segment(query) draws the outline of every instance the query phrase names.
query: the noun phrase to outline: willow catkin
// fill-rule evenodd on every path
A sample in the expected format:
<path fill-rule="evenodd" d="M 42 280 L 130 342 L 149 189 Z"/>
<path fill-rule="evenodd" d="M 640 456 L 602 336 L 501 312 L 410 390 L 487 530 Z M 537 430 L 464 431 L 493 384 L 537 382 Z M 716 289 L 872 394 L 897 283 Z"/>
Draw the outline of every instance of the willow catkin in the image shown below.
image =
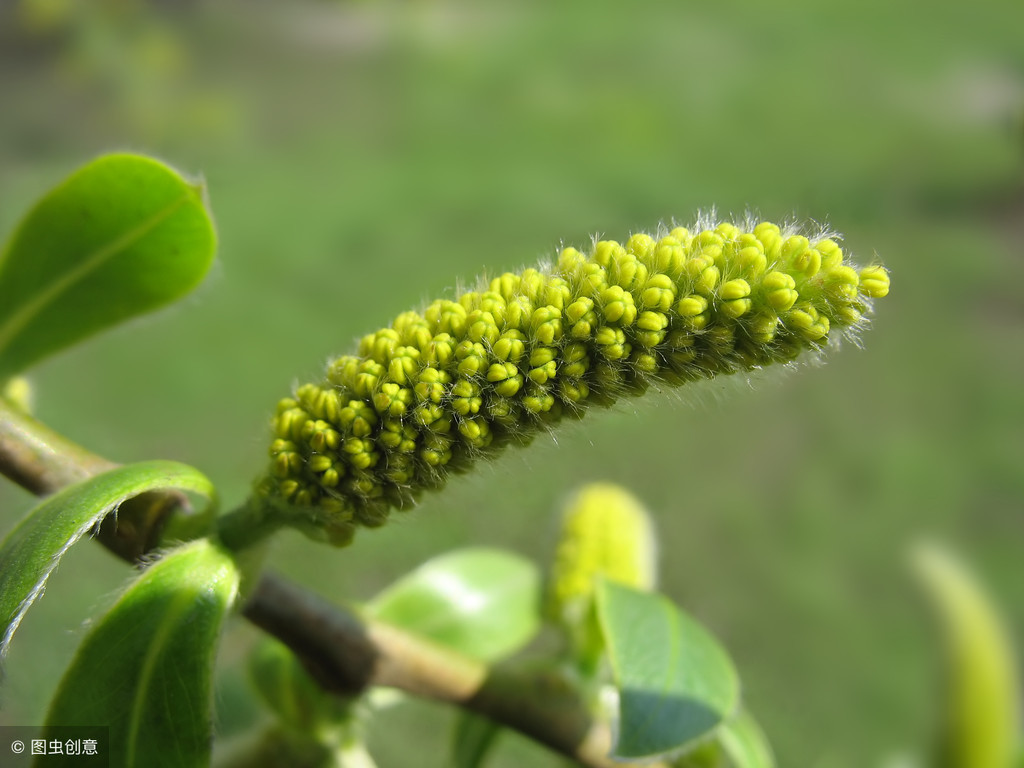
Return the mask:
<path fill-rule="evenodd" d="M 565 509 L 549 580 L 549 612 L 551 616 L 572 626 L 587 609 L 594 596 L 597 580 L 602 578 L 640 590 L 654 590 L 656 583 L 655 567 L 657 558 L 654 529 L 647 511 L 641 502 L 627 490 L 612 483 L 601 482 L 587 485 L 575 495 Z"/>
<path fill-rule="evenodd" d="M 852 335 L 865 326 L 872 299 L 887 295 L 890 280 L 883 266 L 851 266 L 834 238 L 814 238 L 767 223 L 743 227 L 722 223 L 689 229 L 678 227 L 659 237 L 636 233 L 625 242 L 599 241 L 586 253 L 565 247 L 553 266 L 503 274 L 452 300 L 437 300 L 421 312 L 404 312 L 388 327 L 364 337 L 356 354 L 341 357 L 329 364 L 325 381 L 303 385 L 277 405 L 269 471 L 258 486 L 258 497 L 279 509 L 294 511 L 301 527 L 339 544 L 347 543 L 357 526 L 381 526 L 392 508 L 406 506 L 422 491 L 442 484 L 447 474 L 511 443 L 521 443 L 566 416 L 580 416 L 590 404 L 608 405 L 623 396 L 642 393 L 652 380 L 676 384 L 790 361 L 822 346 L 840 330 Z"/>

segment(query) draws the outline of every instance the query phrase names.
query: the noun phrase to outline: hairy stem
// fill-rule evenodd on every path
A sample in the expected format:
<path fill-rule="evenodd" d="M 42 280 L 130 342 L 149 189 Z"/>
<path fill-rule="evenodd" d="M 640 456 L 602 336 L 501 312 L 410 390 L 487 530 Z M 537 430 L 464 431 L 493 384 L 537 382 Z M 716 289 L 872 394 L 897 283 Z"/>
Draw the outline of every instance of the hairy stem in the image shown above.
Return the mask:
<path fill-rule="evenodd" d="M 281 517 L 267 514 L 267 508 L 255 503 L 250 499 L 240 507 L 218 518 L 215 525 L 217 538 L 230 550 L 236 552 L 252 547 L 264 541 L 285 524 Z"/>

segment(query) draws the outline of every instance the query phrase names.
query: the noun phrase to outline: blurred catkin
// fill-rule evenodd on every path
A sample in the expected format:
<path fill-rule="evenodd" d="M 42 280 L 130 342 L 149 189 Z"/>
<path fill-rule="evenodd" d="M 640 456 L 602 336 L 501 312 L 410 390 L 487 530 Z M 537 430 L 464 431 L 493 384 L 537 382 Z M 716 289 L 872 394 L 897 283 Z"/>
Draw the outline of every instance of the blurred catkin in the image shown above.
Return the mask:
<path fill-rule="evenodd" d="M 794 229 L 750 222 L 740 226 L 724 223 L 675 228 L 656 237 L 636 233 L 625 242 L 599 241 L 585 254 L 571 247 L 561 250 L 555 265 L 503 274 L 452 300 L 437 300 L 421 312 L 404 312 L 390 326 L 363 338 L 356 355 L 340 357 L 329 365 L 325 382 L 303 385 L 277 405 L 269 471 L 258 485 L 257 498 L 284 513 L 308 533 L 342 545 L 349 541 L 356 527 L 383 525 L 391 508 L 408 506 L 421 491 L 441 485 L 449 472 L 467 467 L 475 458 L 527 440 L 564 417 L 579 417 L 590 404 L 609 405 L 622 396 L 641 394 L 652 380 L 673 385 L 789 361 L 825 345 L 838 329 L 854 335 L 865 326 L 872 299 L 887 294 L 890 280 L 883 266 L 856 267 L 846 262 L 838 243 L 822 234 L 811 240 Z"/>
<path fill-rule="evenodd" d="M 571 627 L 585 611 L 593 598 L 596 579 L 603 578 L 641 590 L 652 590 L 655 586 L 656 551 L 654 534 L 648 513 L 639 500 L 622 487 L 609 483 L 593 483 L 583 488 L 572 500 L 565 511 L 550 576 L 549 612 L 555 620 L 564 619 Z"/>

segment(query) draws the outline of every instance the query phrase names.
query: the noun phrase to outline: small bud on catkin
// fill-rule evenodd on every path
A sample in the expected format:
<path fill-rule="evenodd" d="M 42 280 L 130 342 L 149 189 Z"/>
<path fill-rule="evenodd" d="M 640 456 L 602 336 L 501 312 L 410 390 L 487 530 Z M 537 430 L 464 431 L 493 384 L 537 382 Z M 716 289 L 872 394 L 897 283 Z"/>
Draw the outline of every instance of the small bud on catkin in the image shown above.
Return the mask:
<path fill-rule="evenodd" d="M 589 254 L 565 247 L 551 267 L 501 275 L 452 300 L 437 300 L 421 312 L 405 312 L 389 327 L 363 337 L 356 356 L 344 356 L 329 364 L 325 382 L 300 386 L 293 397 L 280 401 L 274 421 L 269 469 L 257 487 L 258 499 L 287 516 L 306 533 L 344 545 L 358 526 L 381 526 L 391 508 L 407 507 L 422 491 L 442 485 L 448 473 L 465 469 L 476 458 L 525 441 L 563 417 L 579 417 L 590 404 L 608 405 L 625 395 L 642 393 L 653 380 L 672 385 L 791 361 L 801 353 L 819 350 L 840 330 L 853 337 L 866 326 L 872 300 L 888 294 L 890 277 L 882 266 L 854 267 L 833 238 L 806 235 L 770 223 L 704 224 L 657 235 L 635 234 L 624 245 L 610 240 L 595 243 Z"/>

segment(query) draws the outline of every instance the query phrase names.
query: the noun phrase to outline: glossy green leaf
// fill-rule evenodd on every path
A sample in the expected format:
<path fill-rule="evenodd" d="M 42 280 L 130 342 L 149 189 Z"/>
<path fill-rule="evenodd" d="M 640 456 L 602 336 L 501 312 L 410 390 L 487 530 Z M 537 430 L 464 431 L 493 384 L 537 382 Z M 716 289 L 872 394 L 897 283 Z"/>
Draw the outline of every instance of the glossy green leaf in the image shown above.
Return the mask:
<path fill-rule="evenodd" d="M 501 728 L 491 720 L 471 712 L 463 711 L 458 717 L 453 738 L 453 756 L 452 763 L 455 768 L 480 768 L 497 740 Z"/>
<path fill-rule="evenodd" d="M 110 766 L 181 767 L 208 766 L 212 735 L 212 678 L 217 642 L 225 615 L 238 594 L 239 573 L 230 555 L 208 539 L 200 539 L 173 550 L 143 572 L 105 616 L 87 634 L 59 686 L 46 719 L 46 727 L 74 725 L 106 725 L 110 727 Z"/>
<path fill-rule="evenodd" d="M 597 590 L 598 616 L 610 658 L 619 697 L 620 715 L 614 756 L 623 759 L 643 759 L 680 751 L 709 735 L 736 712 L 739 702 L 739 681 L 731 660 L 711 634 L 662 595 L 640 591 L 602 579 Z"/>
<path fill-rule="evenodd" d="M 0 618 L 3 622 L 0 640 L 0 660 L 6 653 L 11 640 L 27 610 L 43 593 L 47 580 L 70 547 L 94 528 L 102 518 L 126 500 L 148 491 L 175 489 L 191 491 L 213 499 L 214 489 L 209 480 L 194 468 L 171 461 L 151 461 L 116 468 L 69 487 L 45 500 L 32 510 L 6 538 L 0 547 Z"/>
<path fill-rule="evenodd" d="M 203 184 L 184 180 L 177 172 L 155 159 L 129 154 L 106 155 L 84 166 L 41 199 L 19 224 L 0 256 L 0 381 L 53 353 L 123 320 L 154 310 L 186 294 L 200 282 L 211 265 L 216 245 L 215 230 L 205 205 Z"/>
<path fill-rule="evenodd" d="M 431 560 L 395 583 L 375 598 L 366 608 L 372 616 L 484 661 L 496 660 L 513 652 L 530 640 L 539 629 L 539 605 L 540 577 L 535 564 L 516 555 L 498 550 L 476 548 L 456 551 Z"/>
<path fill-rule="evenodd" d="M 754 718 L 745 710 L 741 710 L 738 714 L 722 726 L 717 737 L 734 768 L 775 768 L 775 759 L 767 738 Z"/>
<path fill-rule="evenodd" d="M 922 545 L 914 553 L 914 564 L 940 615 L 945 631 L 947 658 L 946 665 L 948 688 L 940 747 L 944 766 L 951 768 L 1001 768 L 1012 764 L 1016 751 L 1021 745 L 1018 673 L 1013 648 L 1002 619 L 983 588 L 966 566 L 950 553 L 934 545 Z"/>

